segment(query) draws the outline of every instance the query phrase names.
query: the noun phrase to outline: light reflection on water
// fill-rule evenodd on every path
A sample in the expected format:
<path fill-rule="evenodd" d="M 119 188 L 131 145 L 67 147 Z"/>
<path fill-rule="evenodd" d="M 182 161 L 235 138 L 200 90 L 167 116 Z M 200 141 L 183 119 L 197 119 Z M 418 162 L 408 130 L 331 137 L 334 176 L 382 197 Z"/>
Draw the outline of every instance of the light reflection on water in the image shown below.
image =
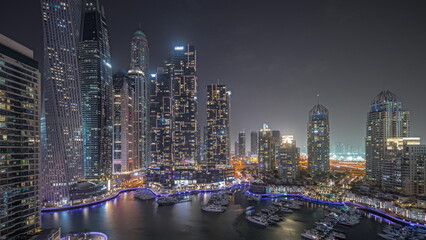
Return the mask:
<path fill-rule="evenodd" d="M 142 201 L 133 197 L 133 192 L 121 194 L 118 198 L 111 201 L 82 209 L 42 214 L 42 222 L 43 228 L 61 227 L 63 234 L 70 232 L 78 232 L 86 230 L 103 232 L 107 234 L 111 240 L 131 240 L 135 239 L 152 240 L 170 239 L 175 240 L 207 239 L 232 240 L 283 239 L 287 240 L 300 239 L 300 234 L 305 228 L 309 228 L 324 215 L 324 208 L 311 203 L 306 203 L 302 209 L 286 216 L 285 220 L 277 225 L 264 229 L 258 228 L 245 220 L 244 211 L 247 206 L 254 205 L 257 209 L 270 205 L 270 200 L 262 201 L 258 203 L 248 203 L 241 192 L 234 194 L 226 212 L 222 214 L 209 213 L 200 211 L 201 205 L 206 204 L 209 198 L 209 194 L 203 194 L 191 196 L 192 201 L 169 206 L 158 207 L 153 201 Z M 348 230 L 348 240 L 363 239 L 376 239 L 376 233 L 382 226 L 373 219 L 364 218 L 360 224 Z"/>

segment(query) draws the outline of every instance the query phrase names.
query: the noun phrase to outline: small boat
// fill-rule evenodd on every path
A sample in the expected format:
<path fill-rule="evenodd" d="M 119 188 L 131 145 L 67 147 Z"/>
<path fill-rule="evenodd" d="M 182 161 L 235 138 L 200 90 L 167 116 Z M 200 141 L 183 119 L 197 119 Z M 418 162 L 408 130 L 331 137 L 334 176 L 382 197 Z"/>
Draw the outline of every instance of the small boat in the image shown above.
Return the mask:
<path fill-rule="evenodd" d="M 267 221 L 264 219 L 260 217 L 252 216 L 246 216 L 246 219 L 251 222 L 253 223 L 261 226 L 266 227 L 269 225 Z"/>
<path fill-rule="evenodd" d="M 225 208 L 219 205 L 209 204 L 207 205 L 205 205 L 201 207 L 202 210 L 208 212 L 212 212 L 221 213 L 225 211 Z"/>

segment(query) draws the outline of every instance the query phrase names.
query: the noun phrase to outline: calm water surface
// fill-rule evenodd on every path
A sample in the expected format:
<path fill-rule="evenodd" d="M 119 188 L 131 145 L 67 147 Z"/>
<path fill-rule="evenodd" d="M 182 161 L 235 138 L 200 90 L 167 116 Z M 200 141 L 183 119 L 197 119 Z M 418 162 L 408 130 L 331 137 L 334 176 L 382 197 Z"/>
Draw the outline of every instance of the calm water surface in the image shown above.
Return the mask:
<path fill-rule="evenodd" d="M 246 201 L 244 195 L 240 192 L 234 194 L 226 212 L 221 214 L 204 212 L 199 207 L 208 201 L 210 195 L 206 194 L 190 196 L 191 202 L 180 203 L 173 206 L 165 206 L 159 207 L 151 201 L 142 201 L 133 197 L 133 192 L 121 194 L 117 199 L 98 205 L 81 209 L 51 213 L 43 213 L 42 218 L 43 228 L 61 227 L 63 235 L 70 232 L 97 231 L 106 233 L 110 240 L 160 240 L 164 239 L 173 240 L 198 240 L 202 239 L 239 240 L 253 240 L 257 239 L 278 240 L 290 240 L 301 239 L 300 234 L 304 229 L 313 227 L 314 222 L 322 218 L 325 212 L 325 208 L 319 205 L 305 203 L 301 210 L 297 210 L 292 214 L 287 214 L 284 221 L 278 223 L 278 225 L 262 229 L 247 221 L 244 216 L 244 209 L 254 203 Z M 352 228 L 347 229 L 347 240 L 362 240 L 378 239 L 377 234 L 384 225 L 371 218 L 364 217 L 361 223 Z M 268 206 L 272 201 L 263 199 L 260 203 L 255 204 L 256 209 Z"/>

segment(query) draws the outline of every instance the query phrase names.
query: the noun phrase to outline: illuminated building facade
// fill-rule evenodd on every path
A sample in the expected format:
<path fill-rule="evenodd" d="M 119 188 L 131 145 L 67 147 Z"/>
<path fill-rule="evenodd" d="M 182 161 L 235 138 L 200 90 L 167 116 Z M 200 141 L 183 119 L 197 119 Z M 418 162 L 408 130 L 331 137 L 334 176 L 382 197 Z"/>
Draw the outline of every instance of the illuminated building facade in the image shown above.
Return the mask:
<path fill-rule="evenodd" d="M 52 0 L 41 0 L 42 11 L 44 46 L 44 76 L 42 84 L 43 88 L 41 142 L 42 147 L 41 168 L 41 191 L 42 201 L 58 202 L 67 201 L 70 196 L 69 190 L 71 185 L 84 178 L 84 173 L 82 129 L 80 85 L 78 74 L 77 44 L 80 38 L 81 8 L 81 0 L 64 0 L 60 2 Z"/>
<path fill-rule="evenodd" d="M 254 131 L 252 131 L 250 137 L 251 135 L 251 145 L 250 152 L 251 150 L 251 155 L 258 155 L 258 132 Z"/>
<path fill-rule="evenodd" d="M 293 135 L 283 135 L 281 139 L 281 143 L 277 151 L 278 171 L 280 178 L 287 179 L 295 179 L 299 170 L 299 166 L 300 150 L 296 145 L 296 141 Z"/>
<path fill-rule="evenodd" d="M 197 116 L 197 60 L 195 46 L 187 45 L 183 46 L 177 46 L 174 48 L 171 60 L 172 65 L 171 70 L 173 97 L 173 162 L 176 164 L 195 164 L 198 160 L 199 146 L 197 134 L 198 129 Z"/>
<path fill-rule="evenodd" d="M 112 146 L 113 130 L 112 123 L 113 107 L 112 84 L 111 60 L 109 38 L 104 9 L 99 0 L 84 0 L 81 37 L 78 53 L 79 73 L 82 102 L 82 110 L 84 145 L 84 171 L 86 179 L 98 179 L 108 177 L 112 174 Z"/>
<path fill-rule="evenodd" d="M 317 104 L 311 109 L 309 113 L 308 130 L 307 147 L 308 155 L 308 168 L 311 173 L 315 175 L 320 175 L 324 174 L 328 172 L 330 168 L 329 157 L 330 159 L 330 136 L 329 117 L 329 113 L 327 109 L 321 104 Z"/>
<path fill-rule="evenodd" d="M 376 185 L 381 186 L 382 184 L 382 165 L 385 155 L 386 143 L 388 138 L 394 138 L 409 137 L 410 131 L 410 112 L 403 110 L 401 102 L 397 96 L 388 90 L 386 90 L 379 93 L 374 99 L 371 104 L 370 112 L 368 113 L 367 122 L 367 127 L 365 143 L 366 149 L 366 178 Z"/>
<path fill-rule="evenodd" d="M 244 130 L 240 132 L 239 131 L 238 140 L 238 151 L 239 155 L 237 155 L 241 158 L 246 156 L 246 135 Z"/>
<path fill-rule="evenodd" d="M 149 101 L 150 86 L 148 77 L 149 65 L 149 49 L 147 37 L 141 30 L 137 30 L 133 35 L 130 46 L 131 47 L 130 51 L 131 55 L 130 68 L 128 72 L 128 76 L 133 79 L 135 90 L 136 103 L 135 110 L 135 127 L 137 144 L 136 148 L 135 163 L 135 168 L 139 169 L 146 166 L 149 162 L 148 160 L 150 156 L 150 136 L 149 111 L 150 99 Z"/>
<path fill-rule="evenodd" d="M 229 164 L 230 152 L 230 91 L 228 91 L 225 85 L 214 84 L 207 86 L 207 151 L 207 163 L 209 167 L 214 167 L 217 165 L 225 165 Z"/>
<path fill-rule="evenodd" d="M 151 141 L 151 164 L 158 164 L 171 165 L 173 162 L 173 141 L 172 136 L 173 118 L 172 109 L 173 111 L 172 86 L 172 80 L 170 76 L 169 70 L 167 67 L 163 68 L 158 68 L 157 73 L 152 75 L 153 80 L 151 88 L 150 101 L 150 119 Z"/>
<path fill-rule="evenodd" d="M 266 124 L 263 124 L 263 128 L 259 132 L 258 136 L 259 150 L 258 156 L 259 166 L 259 171 L 262 172 L 277 170 L 277 164 L 276 151 L 281 141 L 280 136 L 280 132 L 276 130 L 272 131 Z"/>
<path fill-rule="evenodd" d="M 403 192 L 407 195 L 412 195 L 426 197 L 426 145 L 418 145 L 414 144 L 404 146 L 403 150 L 402 175 L 402 186 Z"/>
<path fill-rule="evenodd" d="M 40 99 L 41 95 L 40 82 L 40 74 L 37 61 L 33 59 L 33 51 L 0 34 L 0 146 L 0 230 L 0 239 L 21 239 L 20 236 L 33 232 L 40 227 L 39 186 L 40 136 L 40 124 L 41 108 Z"/>
<path fill-rule="evenodd" d="M 396 193 L 404 192 L 405 189 L 404 185 L 410 184 L 406 180 L 410 179 L 411 171 L 403 171 L 405 167 L 404 164 L 405 153 L 407 146 L 413 146 L 420 145 L 420 138 L 414 137 L 405 137 L 401 138 L 390 138 L 386 139 L 386 145 L 385 154 L 382 165 L 382 188 L 385 190 L 392 191 Z"/>
<path fill-rule="evenodd" d="M 134 169 L 134 156 L 136 153 L 136 141 L 135 137 L 136 135 L 134 127 L 135 117 L 135 93 L 132 81 L 125 73 L 120 72 L 113 75 L 113 90 L 114 110 L 114 114 L 113 118 L 114 122 L 113 160 L 113 172 L 117 173 L 135 170 Z"/>

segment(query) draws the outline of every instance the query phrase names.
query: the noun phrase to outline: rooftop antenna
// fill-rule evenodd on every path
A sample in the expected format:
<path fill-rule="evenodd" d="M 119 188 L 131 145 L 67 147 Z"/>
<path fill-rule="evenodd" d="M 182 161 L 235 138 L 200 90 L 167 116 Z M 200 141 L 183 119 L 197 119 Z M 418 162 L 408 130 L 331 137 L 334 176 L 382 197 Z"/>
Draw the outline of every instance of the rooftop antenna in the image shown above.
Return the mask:
<path fill-rule="evenodd" d="M 319 100 L 320 96 L 321 95 L 317 94 L 317 103 L 319 106 Z"/>
<path fill-rule="evenodd" d="M 139 30 L 141 30 L 141 22 L 139 22 Z"/>
<path fill-rule="evenodd" d="M 220 81 L 218 77 L 217 79 L 217 85 L 221 84 L 220 83 Z"/>

